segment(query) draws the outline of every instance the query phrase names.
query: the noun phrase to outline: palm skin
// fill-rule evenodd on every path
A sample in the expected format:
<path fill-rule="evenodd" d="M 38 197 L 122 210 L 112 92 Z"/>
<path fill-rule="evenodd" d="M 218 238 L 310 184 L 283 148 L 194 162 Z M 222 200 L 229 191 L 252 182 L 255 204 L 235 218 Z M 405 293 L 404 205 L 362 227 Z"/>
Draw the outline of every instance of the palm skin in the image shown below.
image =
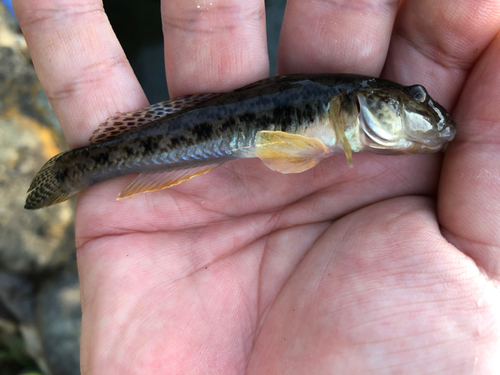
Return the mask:
<path fill-rule="evenodd" d="M 500 3 L 496 1 L 380 1 L 318 2 L 288 1 L 280 44 L 279 73 L 341 71 L 384 76 L 406 84 L 423 83 L 435 99 L 451 110 L 458 124 L 458 136 L 444 155 L 387 156 L 355 155 L 352 170 L 341 155 L 323 161 L 314 169 L 298 175 L 283 175 L 270 171 L 258 160 L 231 161 L 210 173 L 170 189 L 116 202 L 117 193 L 134 177 L 130 176 L 102 183 L 81 194 L 77 207 L 76 229 L 83 312 L 81 362 L 83 374 L 286 374 L 414 373 L 489 374 L 500 368 L 500 293 L 498 289 L 500 237 L 500 135 L 498 103 L 500 99 Z M 110 114 L 145 106 L 145 99 L 96 0 L 77 6 L 69 1 L 18 0 L 14 5 L 29 44 L 37 71 L 72 146 L 83 145 L 94 127 Z M 215 1 L 207 3 L 162 2 L 167 73 L 171 95 L 228 90 L 266 76 L 267 70 L 262 2 Z"/>

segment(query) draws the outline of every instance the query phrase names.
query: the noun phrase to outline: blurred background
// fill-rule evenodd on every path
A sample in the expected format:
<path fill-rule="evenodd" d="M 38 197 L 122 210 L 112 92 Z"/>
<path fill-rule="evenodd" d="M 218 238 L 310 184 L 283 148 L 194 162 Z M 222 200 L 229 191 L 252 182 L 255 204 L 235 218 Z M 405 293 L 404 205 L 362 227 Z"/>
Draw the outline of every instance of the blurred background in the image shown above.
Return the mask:
<path fill-rule="evenodd" d="M 151 103 L 162 101 L 168 96 L 164 65 L 162 28 L 159 9 L 160 5 L 160 0 L 125 1 L 121 0 L 104 0 L 104 6 L 114 30 L 124 49 L 131 64 Z M 266 0 L 267 37 L 271 71 L 271 76 L 276 75 L 276 58 L 279 36 L 286 0 Z"/>
<path fill-rule="evenodd" d="M 49 158 L 66 148 L 59 125 L 36 76 L 25 41 L 17 24 L 10 0 L 0 0 L 0 190 L 0 321 L 0 375 L 68 375 L 79 374 L 79 346 L 81 314 L 79 288 L 74 242 L 73 218 L 74 200 L 41 210 L 29 211 L 23 209 L 27 189 L 34 175 Z M 163 42 L 160 13 L 160 0 L 104 0 L 104 8 L 151 103 L 168 98 L 164 67 Z M 266 0 L 269 57 L 271 66 L 271 75 L 275 75 L 277 46 L 286 0 Z"/>

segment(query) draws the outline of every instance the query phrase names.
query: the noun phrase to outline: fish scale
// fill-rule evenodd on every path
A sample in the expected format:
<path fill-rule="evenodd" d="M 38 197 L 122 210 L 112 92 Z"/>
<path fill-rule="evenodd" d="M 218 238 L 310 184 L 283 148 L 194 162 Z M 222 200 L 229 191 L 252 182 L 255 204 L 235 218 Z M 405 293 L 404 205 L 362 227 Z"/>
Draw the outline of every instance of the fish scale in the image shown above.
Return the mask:
<path fill-rule="evenodd" d="M 396 154 L 437 152 L 453 139 L 455 132 L 454 124 L 445 109 L 431 99 L 423 87 L 416 85 L 407 87 L 388 80 L 358 75 L 337 74 L 301 75 L 275 77 L 259 81 L 227 93 L 195 94 L 164 101 L 145 108 L 112 116 L 98 127 L 92 136 L 90 145 L 61 153 L 47 162 L 35 177 L 29 189 L 25 209 L 36 209 L 61 202 L 102 181 L 128 174 L 139 173 L 138 177 L 120 193 L 119 198 L 129 197 L 139 193 L 167 188 L 209 171 L 231 159 L 259 157 L 269 169 L 284 173 L 299 173 L 312 168 L 323 159 L 337 153 L 344 153 L 351 165 L 351 153 L 359 151 Z"/>

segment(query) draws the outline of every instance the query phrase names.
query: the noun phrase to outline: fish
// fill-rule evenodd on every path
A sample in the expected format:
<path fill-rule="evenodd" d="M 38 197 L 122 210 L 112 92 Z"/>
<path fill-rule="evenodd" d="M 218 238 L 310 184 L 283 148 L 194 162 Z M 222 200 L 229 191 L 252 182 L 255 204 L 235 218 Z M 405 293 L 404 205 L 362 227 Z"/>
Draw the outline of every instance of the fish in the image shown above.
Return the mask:
<path fill-rule="evenodd" d="M 127 198 L 139 193 L 155 191 L 171 187 L 208 172 L 230 160 L 245 158 L 259 158 L 269 169 L 282 173 L 301 173 L 314 167 L 323 159 L 339 153 L 344 153 L 350 166 L 354 152 L 368 152 L 384 154 L 406 154 L 433 153 L 444 149 L 456 134 L 456 126 L 449 113 L 433 99 L 422 85 L 404 86 L 390 80 L 353 74 L 292 74 L 264 79 L 229 92 L 188 95 L 164 101 L 139 110 L 117 114 L 99 125 L 90 139 L 89 145 L 60 153 L 49 160 L 34 178 L 29 188 L 25 208 L 30 210 L 45 207 L 65 201 L 87 188 L 100 182 L 128 174 L 140 174 L 120 192 L 117 199 Z"/>

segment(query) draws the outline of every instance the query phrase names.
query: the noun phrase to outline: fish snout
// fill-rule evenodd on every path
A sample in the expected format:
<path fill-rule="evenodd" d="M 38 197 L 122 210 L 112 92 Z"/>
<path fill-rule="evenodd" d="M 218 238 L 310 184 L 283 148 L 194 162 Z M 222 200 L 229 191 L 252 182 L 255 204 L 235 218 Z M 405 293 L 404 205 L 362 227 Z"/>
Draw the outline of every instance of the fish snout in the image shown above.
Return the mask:
<path fill-rule="evenodd" d="M 456 125 L 454 121 L 451 121 L 448 125 L 441 130 L 437 135 L 440 140 L 443 141 L 449 142 L 453 140 L 456 134 Z"/>

